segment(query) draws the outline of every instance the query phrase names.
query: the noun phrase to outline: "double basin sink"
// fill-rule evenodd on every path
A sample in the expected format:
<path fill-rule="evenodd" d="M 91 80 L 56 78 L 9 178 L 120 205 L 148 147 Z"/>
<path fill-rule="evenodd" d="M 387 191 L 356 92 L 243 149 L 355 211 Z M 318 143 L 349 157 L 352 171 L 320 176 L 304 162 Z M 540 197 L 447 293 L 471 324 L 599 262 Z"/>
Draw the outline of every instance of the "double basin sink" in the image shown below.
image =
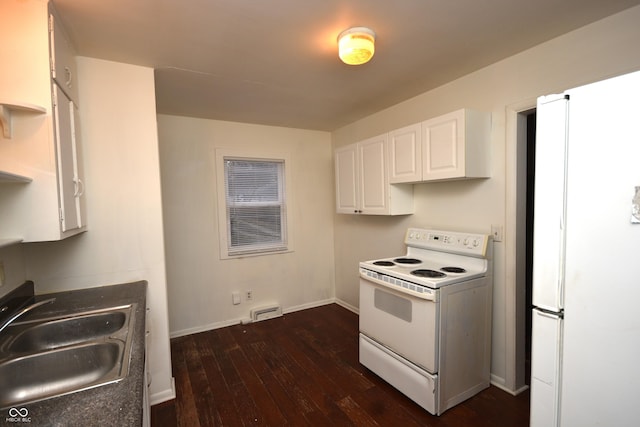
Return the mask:
<path fill-rule="evenodd" d="M 119 381 L 128 375 L 134 320 L 135 304 L 130 304 L 57 317 L 18 322 L 11 324 L 0 333 L 0 408 L 4 408 L 22 405 L 83 390 Z"/>

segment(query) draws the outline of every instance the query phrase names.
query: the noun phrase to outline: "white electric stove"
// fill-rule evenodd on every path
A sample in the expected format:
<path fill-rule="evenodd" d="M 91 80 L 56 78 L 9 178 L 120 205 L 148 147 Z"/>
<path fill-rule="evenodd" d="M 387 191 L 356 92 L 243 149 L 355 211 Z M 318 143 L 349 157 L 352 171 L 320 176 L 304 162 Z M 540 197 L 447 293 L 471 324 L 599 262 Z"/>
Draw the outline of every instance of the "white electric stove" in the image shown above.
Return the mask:
<path fill-rule="evenodd" d="M 489 386 L 491 334 L 492 275 L 491 244 L 489 235 L 411 228 L 405 234 L 406 253 L 397 257 L 360 262 L 360 362 L 431 413 L 438 415 Z"/>

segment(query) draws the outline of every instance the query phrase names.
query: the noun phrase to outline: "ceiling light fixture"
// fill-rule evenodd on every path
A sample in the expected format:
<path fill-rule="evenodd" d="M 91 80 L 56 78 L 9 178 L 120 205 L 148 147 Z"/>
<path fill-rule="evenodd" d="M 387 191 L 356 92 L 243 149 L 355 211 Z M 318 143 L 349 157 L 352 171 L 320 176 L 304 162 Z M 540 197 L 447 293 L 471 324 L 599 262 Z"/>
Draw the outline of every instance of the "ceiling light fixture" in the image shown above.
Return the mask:
<path fill-rule="evenodd" d="M 371 29 L 364 27 L 354 27 L 344 31 L 338 36 L 339 54 L 340 59 L 345 63 L 349 65 L 360 65 L 369 61 L 374 54 L 375 48 L 374 44 L 375 40 L 375 34 Z"/>

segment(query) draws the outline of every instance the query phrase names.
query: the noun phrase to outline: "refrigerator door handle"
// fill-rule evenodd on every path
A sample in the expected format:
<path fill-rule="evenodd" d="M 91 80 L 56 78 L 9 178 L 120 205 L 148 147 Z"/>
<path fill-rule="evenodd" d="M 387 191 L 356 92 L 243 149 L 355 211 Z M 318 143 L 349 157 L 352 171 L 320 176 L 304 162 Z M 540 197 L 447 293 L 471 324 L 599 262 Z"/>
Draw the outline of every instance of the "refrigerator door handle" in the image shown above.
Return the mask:
<path fill-rule="evenodd" d="M 563 319 L 564 317 L 564 310 L 562 310 L 558 312 L 551 311 L 543 308 L 535 307 L 534 308 L 535 310 L 540 316 L 545 317 L 551 319 L 559 319 L 557 318 Z"/>

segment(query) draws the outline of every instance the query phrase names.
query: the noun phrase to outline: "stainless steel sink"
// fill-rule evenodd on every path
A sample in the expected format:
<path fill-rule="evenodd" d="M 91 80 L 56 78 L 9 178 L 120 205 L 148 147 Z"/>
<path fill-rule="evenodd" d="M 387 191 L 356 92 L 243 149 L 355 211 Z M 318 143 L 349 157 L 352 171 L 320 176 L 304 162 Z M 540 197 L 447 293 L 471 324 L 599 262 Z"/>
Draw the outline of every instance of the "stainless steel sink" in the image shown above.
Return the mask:
<path fill-rule="evenodd" d="M 0 409 L 59 396 L 119 381 L 128 374 L 133 330 L 133 316 L 135 305 L 127 305 L 108 309 L 85 312 L 62 318 L 34 320 L 11 325 L 2 334 L 0 346 Z"/>
<path fill-rule="evenodd" d="M 0 407 L 6 407 L 27 403 L 82 390 L 115 381 L 121 377 L 122 358 L 124 343 L 117 341 L 90 343 L 11 359 L 0 364 Z"/>
<path fill-rule="evenodd" d="M 131 306 L 124 306 L 102 311 L 87 312 L 71 317 L 25 323 L 19 323 L 7 328 L 8 337 L 0 348 L 0 353 L 20 353 L 41 351 L 80 343 L 106 336 L 113 338 L 125 339 L 128 332 L 128 325 L 131 314 Z"/>

